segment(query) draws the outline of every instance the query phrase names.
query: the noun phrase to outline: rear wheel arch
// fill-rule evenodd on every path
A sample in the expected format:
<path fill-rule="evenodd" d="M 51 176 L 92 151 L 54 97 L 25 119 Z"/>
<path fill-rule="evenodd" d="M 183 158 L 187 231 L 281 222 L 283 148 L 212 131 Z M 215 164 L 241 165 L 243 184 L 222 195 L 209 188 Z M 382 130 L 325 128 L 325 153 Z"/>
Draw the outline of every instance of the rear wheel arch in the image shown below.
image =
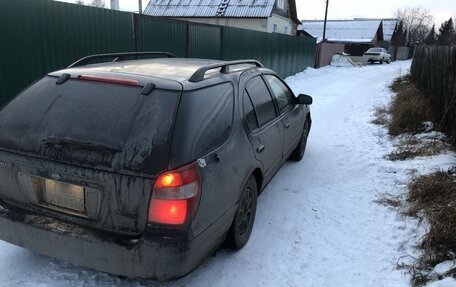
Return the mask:
<path fill-rule="evenodd" d="M 312 123 L 312 121 L 311 116 L 309 111 L 306 116 L 306 120 L 304 120 L 308 122 L 310 127 L 311 127 Z"/>
<path fill-rule="evenodd" d="M 263 184 L 264 177 L 263 179 L 263 174 L 260 168 L 256 168 L 251 174 L 255 178 L 257 185 L 258 193 L 261 193 Z"/>

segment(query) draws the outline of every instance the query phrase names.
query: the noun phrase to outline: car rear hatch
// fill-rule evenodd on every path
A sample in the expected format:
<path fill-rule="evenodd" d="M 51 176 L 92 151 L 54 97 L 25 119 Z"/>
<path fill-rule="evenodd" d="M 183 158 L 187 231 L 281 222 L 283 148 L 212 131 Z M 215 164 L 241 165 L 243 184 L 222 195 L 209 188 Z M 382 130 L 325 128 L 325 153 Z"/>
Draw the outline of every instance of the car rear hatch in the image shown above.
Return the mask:
<path fill-rule="evenodd" d="M 47 76 L 23 92 L 0 111 L 0 200 L 34 212 L 50 214 L 56 218 L 108 231 L 131 235 L 141 234 L 147 225 L 148 205 L 154 178 L 168 166 L 172 129 L 181 90 L 181 85 L 169 85 L 165 88 L 140 82 L 115 80 L 106 81 L 101 77 L 71 78 L 57 85 L 57 77 Z"/>

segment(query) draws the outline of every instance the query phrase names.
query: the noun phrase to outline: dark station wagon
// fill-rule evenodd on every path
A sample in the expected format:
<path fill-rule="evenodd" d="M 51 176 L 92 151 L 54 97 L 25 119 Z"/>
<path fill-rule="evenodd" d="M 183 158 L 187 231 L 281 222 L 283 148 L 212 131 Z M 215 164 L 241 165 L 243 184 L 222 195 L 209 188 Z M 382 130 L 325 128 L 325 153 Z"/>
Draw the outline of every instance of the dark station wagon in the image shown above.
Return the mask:
<path fill-rule="evenodd" d="M 311 123 L 309 107 L 313 100 L 307 95 L 295 96 L 285 82 L 275 73 L 254 60 L 226 61 L 175 58 L 172 54 L 158 52 L 95 55 L 83 58 L 66 69 L 48 74 L 23 91 L 0 110 L 0 239 L 45 255 L 65 260 L 71 263 L 122 276 L 168 280 L 185 275 L 214 253 L 224 241 L 236 249 L 242 248 L 249 239 L 255 217 L 257 197 L 287 158 L 299 161 L 303 156 Z"/>

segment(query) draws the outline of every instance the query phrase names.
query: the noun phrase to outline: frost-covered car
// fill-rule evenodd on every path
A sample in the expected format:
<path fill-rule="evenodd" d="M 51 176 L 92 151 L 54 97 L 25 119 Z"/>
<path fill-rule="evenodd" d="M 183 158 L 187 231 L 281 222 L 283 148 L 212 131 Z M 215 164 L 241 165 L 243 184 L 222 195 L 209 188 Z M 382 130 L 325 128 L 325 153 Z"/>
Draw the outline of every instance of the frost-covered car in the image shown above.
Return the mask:
<path fill-rule="evenodd" d="M 364 62 L 372 63 L 377 62 L 378 62 L 383 65 L 383 62 L 390 63 L 391 63 L 391 55 L 383 48 L 370 48 L 368 51 L 363 54 L 363 58 Z"/>
<path fill-rule="evenodd" d="M 226 240 L 236 249 L 242 248 L 250 237 L 255 217 L 257 197 L 286 159 L 299 160 L 303 157 L 311 124 L 309 107 L 313 99 L 305 94 L 296 97 L 284 81 L 275 73 L 254 60 L 226 61 L 175 58 L 169 53 L 152 52 L 88 56 L 66 69 L 50 73 L 26 89 L 0 110 L 0 239 L 72 263 L 119 275 L 166 280 L 182 276 L 194 269 Z M 152 59 L 130 59 L 148 56 L 159 57 Z"/>

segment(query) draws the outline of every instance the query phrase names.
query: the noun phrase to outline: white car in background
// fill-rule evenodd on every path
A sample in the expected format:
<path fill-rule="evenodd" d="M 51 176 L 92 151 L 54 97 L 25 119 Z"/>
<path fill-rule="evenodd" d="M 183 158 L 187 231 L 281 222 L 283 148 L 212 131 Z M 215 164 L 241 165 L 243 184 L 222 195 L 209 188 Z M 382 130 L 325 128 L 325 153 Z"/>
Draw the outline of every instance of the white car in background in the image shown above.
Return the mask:
<path fill-rule="evenodd" d="M 391 56 L 387 51 L 386 49 L 382 48 L 370 48 L 368 51 L 363 54 L 363 59 L 365 63 L 371 63 L 378 62 L 382 65 L 384 61 L 385 62 L 389 64 L 391 61 Z"/>

